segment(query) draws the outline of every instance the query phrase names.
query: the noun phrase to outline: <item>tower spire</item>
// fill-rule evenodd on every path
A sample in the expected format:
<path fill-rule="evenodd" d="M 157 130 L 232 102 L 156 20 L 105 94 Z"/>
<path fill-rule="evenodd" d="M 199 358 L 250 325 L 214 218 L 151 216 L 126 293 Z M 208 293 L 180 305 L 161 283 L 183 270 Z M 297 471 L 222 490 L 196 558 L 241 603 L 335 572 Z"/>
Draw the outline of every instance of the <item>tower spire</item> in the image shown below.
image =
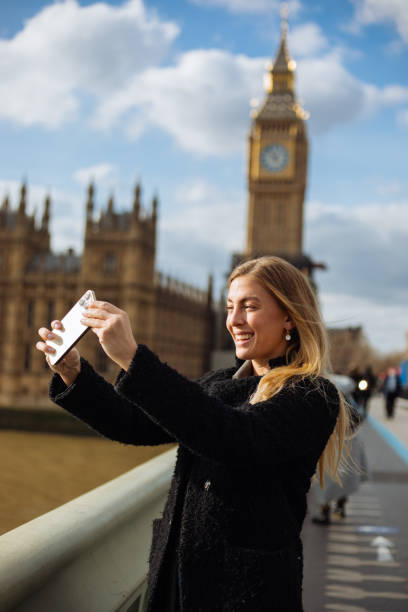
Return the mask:
<path fill-rule="evenodd" d="M 134 196 L 132 212 L 131 223 L 133 227 L 137 227 L 138 221 L 139 221 L 140 209 L 141 187 L 140 182 L 138 181 L 135 187 L 134 192 Z"/>
<path fill-rule="evenodd" d="M 87 218 L 87 222 L 93 221 L 92 220 L 92 218 L 94 206 L 94 199 L 93 201 L 94 193 L 94 186 L 92 181 L 91 181 L 88 187 L 88 198 L 86 206 Z"/>
<path fill-rule="evenodd" d="M 289 9 L 288 5 L 285 1 L 281 6 L 281 12 L 280 10 L 281 20 L 281 32 L 282 38 L 286 39 L 288 28 L 288 23 Z"/>
<path fill-rule="evenodd" d="M 157 194 L 155 194 L 152 201 L 152 219 L 155 223 L 157 221 L 158 205 L 158 198 Z"/>
<path fill-rule="evenodd" d="M 294 93 L 294 71 L 296 64 L 291 58 L 288 49 L 287 39 L 288 29 L 288 5 L 283 2 L 281 10 L 281 37 L 278 52 L 275 61 L 272 66 L 269 73 L 269 81 L 267 89 L 268 93 L 279 93 Z"/>
<path fill-rule="evenodd" d="M 44 231 L 48 231 L 48 227 L 50 216 L 50 205 L 51 201 L 49 195 L 47 195 L 45 199 L 44 205 L 44 209 L 42 219 L 41 229 Z"/>
<path fill-rule="evenodd" d="M 114 198 L 113 194 L 111 194 L 108 201 L 107 211 L 108 215 L 113 216 L 114 210 Z"/>
<path fill-rule="evenodd" d="M 267 95 L 263 104 L 260 109 L 255 111 L 252 115 L 254 119 L 267 120 L 278 117 L 292 119 L 292 118 L 307 119 L 309 115 L 302 108 L 300 102 L 296 99 L 295 88 L 295 73 L 296 63 L 291 57 L 289 53 L 287 40 L 288 36 L 288 9 L 287 4 L 283 3 L 281 13 L 281 36 L 278 50 L 276 58 L 270 68 L 267 78 Z"/>
<path fill-rule="evenodd" d="M 27 189 L 26 184 L 24 181 L 21 186 L 20 193 L 20 198 L 18 212 L 20 217 L 24 217 L 26 212 L 26 195 Z"/>

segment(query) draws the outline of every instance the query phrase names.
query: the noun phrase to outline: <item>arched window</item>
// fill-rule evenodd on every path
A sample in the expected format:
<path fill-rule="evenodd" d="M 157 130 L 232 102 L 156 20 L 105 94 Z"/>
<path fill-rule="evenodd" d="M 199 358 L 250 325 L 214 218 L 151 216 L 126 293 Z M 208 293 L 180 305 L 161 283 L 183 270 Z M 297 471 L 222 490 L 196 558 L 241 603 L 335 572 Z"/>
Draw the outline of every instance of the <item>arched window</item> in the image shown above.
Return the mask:
<path fill-rule="evenodd" d="M 114 274 L 117 270 L 117 259 L 115 254 L 111 252 L 105 255 L 104 264 L 104 272 L 108 274 Z"/>

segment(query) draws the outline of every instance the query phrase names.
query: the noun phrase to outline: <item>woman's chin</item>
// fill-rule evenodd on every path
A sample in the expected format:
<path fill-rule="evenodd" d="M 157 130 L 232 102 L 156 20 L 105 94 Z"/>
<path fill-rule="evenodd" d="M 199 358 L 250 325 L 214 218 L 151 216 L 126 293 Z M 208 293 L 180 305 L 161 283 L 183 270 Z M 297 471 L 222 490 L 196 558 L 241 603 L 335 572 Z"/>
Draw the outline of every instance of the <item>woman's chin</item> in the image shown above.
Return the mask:
<path fill-rule="evenodd" d="M 236 356 L 239 359 L 244 360 L 248 360 L 251 358 L 250 353 L 250 352 L 247 348 L 243 347 L 236 346 L 235 350 Z"/>

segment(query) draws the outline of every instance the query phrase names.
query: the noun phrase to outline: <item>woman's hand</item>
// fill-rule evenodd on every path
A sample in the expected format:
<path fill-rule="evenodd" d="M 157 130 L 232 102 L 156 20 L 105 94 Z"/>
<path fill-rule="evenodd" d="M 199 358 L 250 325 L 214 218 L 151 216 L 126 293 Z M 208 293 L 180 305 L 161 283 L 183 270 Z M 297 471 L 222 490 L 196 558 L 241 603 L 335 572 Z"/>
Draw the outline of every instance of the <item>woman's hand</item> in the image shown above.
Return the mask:
<path fill-rule="evenodd" d="M 46 340 L 51 340 L 56 337 L 51 330 L 43 327 L 38 330 L 39 334 L 43 341 L 44 342 L 37 342 L 36 347 L 39 350 L 44 353 L 47 363 L 52 371 L 58 373 L 68 387 L 74 382 L 78 375 L 81 367 L 80 360 L 80 354 L 76 348 L 72 348 L 57 364 L 53 365 L 50 364 L 49 357 L 56 351 L 53 347 L 46 344 Z M 53 321 L 51 324 L 52 329 L 61 329 L 61 321 Z"/>
<path fill-rule="evenodd" d="M 129 318 L 126 312 L 107 302 L 101 301 L 95 301 L 87 307 L 81 320 L 82 323 L 90 327 L 97 336 L 102 347 L 106 354 L 123 369 L 127 370 L 132 360 L 137 349 L 137 344 L 133 335 Z"/>

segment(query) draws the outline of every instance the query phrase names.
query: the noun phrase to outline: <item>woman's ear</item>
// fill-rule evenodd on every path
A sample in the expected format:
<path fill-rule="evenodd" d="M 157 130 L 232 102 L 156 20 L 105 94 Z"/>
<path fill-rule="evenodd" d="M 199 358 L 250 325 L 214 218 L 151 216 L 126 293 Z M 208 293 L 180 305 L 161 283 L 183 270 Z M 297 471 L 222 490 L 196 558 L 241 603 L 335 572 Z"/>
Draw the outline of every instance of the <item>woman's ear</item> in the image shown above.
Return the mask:
<path fill-rule="evenodd" d="M 288 330 L 292 330 L 295 326 L 293 322 L 289 316 L 287 316 L 285 320 L 285 324 L 284 324 L 286 329 Z"/>

